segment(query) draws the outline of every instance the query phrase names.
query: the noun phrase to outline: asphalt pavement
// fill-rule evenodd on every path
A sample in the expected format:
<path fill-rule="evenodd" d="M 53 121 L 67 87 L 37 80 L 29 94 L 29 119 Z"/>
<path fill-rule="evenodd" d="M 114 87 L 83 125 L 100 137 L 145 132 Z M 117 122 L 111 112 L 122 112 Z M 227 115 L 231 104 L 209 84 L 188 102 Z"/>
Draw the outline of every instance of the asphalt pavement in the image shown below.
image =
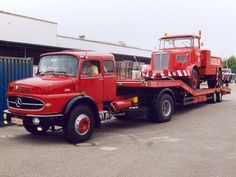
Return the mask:
<path fill-rule="evenodd" d="M 0 177 L 90 177 L 198 177 L 236 177 L 236 84 L 231 84 L 232 94 L 224 96 L 221 103 L 212 104 L 206 103 L 183 107 L 179 107 L 171 122 L 160 124 L 151 123 L 145 118 L 136 118 L 124 120 L 118 120 L 116 119 L 103 123 L 101 129 L 96 130 L 91 140 L 85 143 L 74 145 L 68 144 L 63 138 L 62 132 L 51 132 L 44 136 L 34 136 L 29 134 L 20 126 L 12 126 L 0 128 Z"/>

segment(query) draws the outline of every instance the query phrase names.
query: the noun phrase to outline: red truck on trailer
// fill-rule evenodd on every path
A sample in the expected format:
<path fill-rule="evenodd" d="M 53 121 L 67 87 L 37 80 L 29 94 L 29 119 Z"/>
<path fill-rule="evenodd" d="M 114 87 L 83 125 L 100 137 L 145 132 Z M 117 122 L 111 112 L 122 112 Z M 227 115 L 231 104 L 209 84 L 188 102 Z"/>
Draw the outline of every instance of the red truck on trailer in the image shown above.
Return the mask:
<path fill-rule="evenodd" d="M 145 107 L 147 111 L 147 117 L 154 122 L 166 122 L 170 120 L 175 111 L 176 104 L 179 103 L 184 105 L 204 102 L 208 100 L 212 102 L 221 102 L 223 95 L 230 93 L 230 89 L 221 87 L 217 88 L 203 89 L 193 89 L 181 80 L 177 80 L 168 78 L 162 79 L 120 80 L 116 78 L 115 60 L 114 55 L 94 52 L 69 52 L 64 52 L 48 53 L 41 56 L 39 67 L 36 77 L 13 82 L 9 84 L 8 93 L 8 109 L 4 111 L 4 116 L 5 123 L 22 121 L 24 126 L 27 131 L 33 134 L 45 134 L 49 129 L 54 130 L 56 125 L 62 127 L 66 139 L 71 143 L 76 143 L 83 142 L 89 139 L 93 133 L 95 128 L 100 126 L 101 122 L 110 119 L 114 116 L 134 115 Z"/>
<path fill-rule="evenodd" d="M 160 39 L 160 45 L 158 51 L 152 53 L 151 63 L 149 72 L 145 72 L 145 77 L 153 78 L 157 79 L 160 78 L 164 78 L 168 77 L 177 80 L 182 80 L 194 89 L 198 89 L 201 83 L 207 81 L 207 83 L 209 88 L 222 87 L 222 75 L 221 58 L 219 57 L 212 56 L 210 50 L 201 50 L 201 31 L 199 31 L 199 35 L 166 35 Z"/>

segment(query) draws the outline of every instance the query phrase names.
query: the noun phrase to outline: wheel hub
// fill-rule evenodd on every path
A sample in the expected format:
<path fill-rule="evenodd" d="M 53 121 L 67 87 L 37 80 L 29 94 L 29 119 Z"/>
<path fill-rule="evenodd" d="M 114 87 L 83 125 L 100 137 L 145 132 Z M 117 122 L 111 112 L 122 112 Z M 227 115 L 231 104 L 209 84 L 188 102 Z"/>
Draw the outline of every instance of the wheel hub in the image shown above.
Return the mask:
<path fill-rule="evenodd" d="M 166 100 L 165 100 L 162 105 L 162 112 L 164 115 L 165 116 L 169 116 L 171 112 L 171 105 L 170 101 Z"/>
<path fill-rule="evenodd" d="M 75 130 L 78 135 L 85 135 L 89 131 L 91 123 L 90 122 L 89 116 L 85 114 L 83 114 L 79 115 L 76 119 L 75 124 Z"/>

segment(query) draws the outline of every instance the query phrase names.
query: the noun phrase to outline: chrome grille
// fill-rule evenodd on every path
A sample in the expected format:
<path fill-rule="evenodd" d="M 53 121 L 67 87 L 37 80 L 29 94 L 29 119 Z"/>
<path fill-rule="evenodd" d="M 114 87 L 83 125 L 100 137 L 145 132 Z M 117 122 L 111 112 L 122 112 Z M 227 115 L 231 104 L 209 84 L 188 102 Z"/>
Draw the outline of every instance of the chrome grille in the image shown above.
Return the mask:
<path fill-rule="evenodd" d="M 9 107 L 11 107 L 19 109 L 29 109 L 33 110 L 42 109 L 44 106 L 43 102 L 37 99 L 26 97 L 11 96 L 9 97 L 8 98 L 8 103 Z"/>
<path fill-rule="evenodd" d="M 154 60 L 154 64 L 155 68 L 153 69 L 158 70 L 168 69 L 169 63 L 169 54 L 156 54 Z"/>

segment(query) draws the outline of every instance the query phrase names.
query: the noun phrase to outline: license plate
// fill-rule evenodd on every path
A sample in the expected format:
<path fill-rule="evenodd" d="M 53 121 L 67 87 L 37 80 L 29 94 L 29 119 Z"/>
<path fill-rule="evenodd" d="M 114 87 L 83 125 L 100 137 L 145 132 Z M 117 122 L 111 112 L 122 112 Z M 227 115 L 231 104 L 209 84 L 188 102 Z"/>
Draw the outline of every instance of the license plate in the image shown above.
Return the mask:
<path fill-rule="evenodd" d="M 18 125 L 23 125 L 23 120 L 16 117 L 12 117 L 11 120 L 12 123 Z"/>

